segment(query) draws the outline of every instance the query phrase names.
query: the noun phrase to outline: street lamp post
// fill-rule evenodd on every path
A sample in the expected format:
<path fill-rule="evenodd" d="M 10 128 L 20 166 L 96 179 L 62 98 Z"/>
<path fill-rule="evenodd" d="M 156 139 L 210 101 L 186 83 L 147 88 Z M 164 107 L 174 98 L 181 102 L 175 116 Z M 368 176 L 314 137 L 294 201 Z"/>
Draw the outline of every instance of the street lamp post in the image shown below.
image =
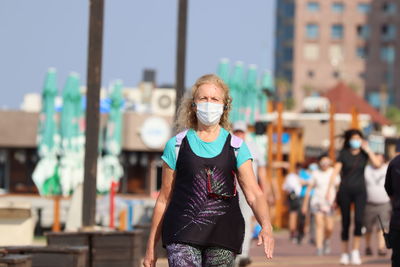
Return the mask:
<path fill-rule="evenodd" d="M 184 93 L 185 87 L 185 71 L 186 49 L 186 44 L 187 22 L 187 18 L 188 0 L 178 0 L 178 15 L 177 36 L 177 40 L 176 63 L 176 80 L 175 84 L 176 88 L 176 112 L 178 108 Z"/>
<path fill-rule="evenodd" d="M 101 81 L 102 59 L 103 28 L 104 6 L 104 0 L 90 0 L 89 38 L 88 51 L 87 87 L 86 129 L 86 134 L 84 168 L 84 175 L 82 213 L 82 223 L 83 227 L 90 227 L 95 225 L 96 195 L 96 186 L 97 166 L 99 131 L 99 125 L 100 119 L 99 104 Z"/>

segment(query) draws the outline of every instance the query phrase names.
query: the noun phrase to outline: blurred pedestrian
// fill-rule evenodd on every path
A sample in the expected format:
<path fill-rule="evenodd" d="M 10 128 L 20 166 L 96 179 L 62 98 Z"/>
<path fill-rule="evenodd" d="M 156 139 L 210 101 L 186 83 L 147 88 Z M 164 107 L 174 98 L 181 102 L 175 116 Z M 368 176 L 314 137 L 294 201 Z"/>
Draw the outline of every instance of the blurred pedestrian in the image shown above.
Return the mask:
<path fill-rule="evenodd" d="M 333 173 L 332 162 L 330 158 L 326 155 L 319 156 L 318 165 L 319 167 L 311 173 L 311 178 L 302 207 L 302 212 L 306 214 L 310 206 L 311 213 L 314 214 L 316 225 L 316 239 L 317 255 L 320 256 L 325 254 L 329 254 L 331 250 L 330 245 L 330 239 L 332 234 L 334 223 L 333 219 L 334 211 L 334 197 L 336 193 L 336 187 L 339 182 L 339 177 L 337 176 L 335 184 L 336 186 L 330 189 L 330 199 L 326 199 L 326 193 L 328 189 L 331 177 Z M 311 191 L 314 190 L 314 194 L 311 198 Z"/>
<path fill-rule="evenodd" d="M 162 186 L 155 205 L 147 248 L 143 264 L 146 267 L 155 267 L 157 258 L 155 249 L 161 235 L 163 244 L 167 251 L 169 266 L 173 267 L 194 266 L 233 266 L 236 254 L 240 254 L 244 235 L 244 221 L 240 211 L 236 185 L 238 181 L 262 229 L 258 237 L 258 245 L 263 245 L 266 258 L 272 258 L 274 243 L 272 235 L 272 228 L 268 214 L 268 206 L 264 195 L 257 183 L 253 172 L 250 153 L 245 143 L 239 138 L 235 137 L 229 133 L 230 125 L 228 119 L 231 102 L 228 86 L 216 75 L 211 74 L 200 77 L 193 86 L 191 91 L 179 106 L 177 129 L 185 129 L 167 142 L 163 155 Z"/>
<path fill-rule="evenodd" d="M 302 186 L 300 194 L 300 205 L 298 217 L 297 229 L 298 235 L 297 240 L 298 238 L 298 244 L 301 244 L 304 237 L 305 233 L 308 233 L 310 238 L 309 242 L 314 245 L 315 239 L 315 227 L 314 222 L 313 215 L 309 213 L 305 213 L 301 212 L 301 208 L 303 204 L 306 194 L 307 189 L 311 178 L 311 172 L 319 166 L 314 163 L 312 163 L 308 165 L 303 165 L 299 170 L 299 176 Z M 310 193 L 311 198 L 314 192 L 313 189 Z"/>
<path fill-rule="evenodd" d="M 386 174 L 385 185 L 385 189 L 391 200 L 393 213 L 391 217 L 390 226 L 389 237 L 392 248 L 392 258 L 391 256 L 392 263 L 392 267 L 396 267 L 400 266 L 400 141 L 398 141 L 396 148 L 396 156 L 389 164 L 388 169 Z"/>
<path fill-rule="evenodd" d="M 331 199 L 330 193 L 334 185 L 337 175 L 340 174 L 341 179 L 337 196 L 337 203 L 340 207 L 342 224 L 341 238 L 342 242 L 342 251 L 340 263 L 346 265 L 350 263 L 354 265 L 361 265 L 361 259 L 359 251 L 362 231 L 363 216 L 367 198 L 364 172 L 369 159 L 374 166 L 379 167 L 379 161 L 368 145 L 367 141 L 363 139 L 363 134 L 357 129 L 351 129 L 344 132 L 344 145 L 334 166 L 334 170 L 330 179 L 329 187 L 326 198 Z M 351 254 L 349 254 L 349 236 L 351 212 L 351 205 L 354 204 L 354 239 Z"/>
<path fill-rule="evenodd" d="M 252 162 L 253 170 L 257 179 L 258 184 L 268 200 L 270 195 L 272 197 L 271 188 L 267 182 L 266 167 L 266 163 L 265 159 L 254 142 L 250 140 L 246 140 L 247 128 L 246 122 L 242 121 L 238 121 L 233 124 L 233 134 L 246 141 L 246 144 L 248 147 L 253 160 Z M 251 260 L 249 256 L 249 252 L 252 238 L 252 223 L 253 213 L 250 207 L 246 201 L 244 194 L 242 190 L 238 189 L 239 197 L 239 205 L 245 221 L 245 234 L 242 248 L 242 252 L 237 258 L 237 265 L 242 267 L 250 264 Z M 268 202 L 269 206 L 272 203 Z"/>
<path fill-rule="evenodd" d="M 365 255 L 373 255 L 371 247 L 371 237 L 374 227 L 376 230 L 378 245 L 378 256 L 386 256 L 385 242 L 378 221 L 378 217 L 379 215 L 386 231 L 388 231 L 391 212 L 391 207 L 390 200 L 384 188 L 385 178 L 388 166 L 385 162 L 384 156 L 381 154 L 377 154 L 377 157 L 381 165 L 380 167 L 375 167 L 369 163 L 365 170 L 365 175 L 367 194 L 367 202 L 364 214 L 364 225 L 366 229 L 365 239 L 366 243 L 366 248 Z"/>
<path fill-rule="evenodd" d="M 300 195 L 302 187 L 302 182 L 300 178 L 298 173 L 301 167 L 301 163 L 297 163 L 294 171 L 290 172 L 286 175 L 285 180 L 283 184 L 283 190 L 287 193 L 287 197 L 289 212 L 289 236 L 290 240 L 294 243 L 298 243 L 298 239 L 299 235 L 298 231 L 298 217 L 301 206 L 301 202 Z"/>

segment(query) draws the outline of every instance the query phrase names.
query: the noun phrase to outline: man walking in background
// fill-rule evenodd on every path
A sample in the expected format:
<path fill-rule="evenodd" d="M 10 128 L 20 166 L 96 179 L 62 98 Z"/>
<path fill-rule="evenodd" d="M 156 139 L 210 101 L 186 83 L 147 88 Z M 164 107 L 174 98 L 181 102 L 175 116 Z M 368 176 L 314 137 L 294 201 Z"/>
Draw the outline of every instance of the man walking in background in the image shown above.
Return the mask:
<path fill-rule="evenodd" d="M 252 237 L 252 219 L 253 215 L 252 211 L 250 207 L 247 203 L 244 195 L 241 189 L 239 187 L 239 203 L 245 222 L 245 235 L 242 248 L 242 254 L 237 257 L 237 265 L 241 267 L 249 265 L 251 262 L 249 255 L 250 246 Z M 269 193 L 269 186 L 267 185 L 266 168 L 266 162 L 264 158 L 257 147 L 255 143 L 250 140 L 246 140 L 246 143 L 249 149 L 253 159 L 253 169 L 256 176 L 258 178 L 258 182 L 262 190 L 268 197 Z M 245 140 L 247 131 L 247 124 L 243 121 L 238 121 L 233 124 L 233 134 Z"/>
<path fill-rule="evenodd" d="M 400 153 L 400 141 L 398 141 L 396 149 L 397 156 L 389 163 L 388 169 L 386 175 L 385 184 L 385 188 L 387 193 L 391 199 L 393 213 L 391 218 L 390 225 L 390 229 L 389 234 L 392 247 L 392 267 L 396 267 L 400 266 Z"/>

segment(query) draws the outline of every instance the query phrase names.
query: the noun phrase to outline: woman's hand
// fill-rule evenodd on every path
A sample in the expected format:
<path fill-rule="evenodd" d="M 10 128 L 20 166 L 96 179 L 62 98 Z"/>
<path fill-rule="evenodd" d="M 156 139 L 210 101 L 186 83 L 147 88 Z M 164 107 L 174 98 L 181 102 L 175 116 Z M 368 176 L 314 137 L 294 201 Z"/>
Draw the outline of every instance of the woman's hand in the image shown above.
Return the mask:
<path fill-rule="evenodd" d="M 155 267 L 156 265 L 157 258 L 156 254 L 154 250 L 149 250 L 148 248 L 146 251 L 146 254 L 144 258 L 143 265 L 145 267 Z"/>
<path fill-rule="evenodd" d="M 270 227 L 263 227 L 258 236 L 258 242 L 257 244 L 258 246 L 263 245 L 264 247 L 264 252 L 267 258 L 270 259 L 273 257 L 274 245 L 274 240 L 272 234 L 272 226 L 268 226 Z"/>
<path fill-rule="evenodd" d="M 361 147 L 368 155 L 371 151 L 371 148 L 370 148 L 367 140 L 363 140 L 361 146 Z"/>

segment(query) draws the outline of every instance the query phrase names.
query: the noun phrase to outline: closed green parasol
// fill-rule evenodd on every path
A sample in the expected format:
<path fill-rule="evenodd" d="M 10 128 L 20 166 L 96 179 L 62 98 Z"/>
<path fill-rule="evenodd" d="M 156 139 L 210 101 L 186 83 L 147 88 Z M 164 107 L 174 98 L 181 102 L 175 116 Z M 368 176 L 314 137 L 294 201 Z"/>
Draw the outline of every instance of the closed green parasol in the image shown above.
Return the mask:
<path fill-rule="evenodd" d="M 237 121 L 240 120 L 240 115 L 241 101 L 242 93 L 244 90 L 244 74 L 243 63 L 239 61 L 235 65 L 231 76 L 229 80 L 229 85 L 232 98 L 232 109 L 230 115 L 230 119 L 232 123 Z"/>
<path fill-rule="evenodd" d="M 217 71 L 217 75 L 226 83 L 228 84 L 229 82 L 229 76 L 230 64 L 229 59 L 225 58 L 221 59 L 218 65 Z"/>
<path fill-rule="evenodd" d="M 275 87 L 274 83 L 273 78 L 270 71 L 266 70 L 263 74 L 261 82 L 261 85 L 260 89 L 258 93 L 259 97 L 258 96 L 259 101 L 260 111 L 261 114 L 266 114 L 267 112 L 267 105 L 268 97 L 272 98 L 275 93 Z"/>
<path fill-rule="evenodd" d="M 61 140 L 61 148 L 60 171 L 61 181 L 63 193 L 65 195 L 69 195 L 79 184 L 83 182 L 83 144 L 82 117 L 83 113 L 81 100 L 82 96 L 80 90 L 80 81 L 78 73 L 71 73 L 68 77 L 66 84 L 63 90 L 63 104 L 61 114 L 61 122 L 60 126 Z"/>
<path fill-rule="evenodd" d="M 55 98 L 58 92 L 57 89 L 56 70 L 54 68 L 50 68 L 47 73 L 42 94 L 42 109 L 40 115 L 38 131 L 38 152 L 40 159 L 33 173 L 32 178 L 36 185 L 41 195 L 57 195 L 61 193 L 61 189 L 59 181 L 57 162 L 57 155 L 59 147 L 59 139 L 57 127 L 57 119 L 55 109 Z"/>
<path fill-rule="evenodd" d="M 243 91 L 241 99 L 242 100 L 241 109 L 241 120 L 246 121 L 248 125 L 253 125 L 255 122 L 255 115 L 258 110 L 258 104 L 257 106 L 258 101 L 257 96 L 258 98 L 257 69 L 256 65 L 250 65 L 247 73 L 245 90 Z"/>
<path fill-rule="evenodd" d="M 104 193 L 109 191 L 112 182 L 118 182 L 123 174 L 123 169 L 119 161 L 118 157 L 121 151 L 122 141 L 123 111 L 122 113 L 123 99 L 122 90 L 123 86 L 122 81 L 117 80 L 112 86 L 109 97 L 110 99 L 110 108 L 107 125 L 105 143 L 105 154 L 102 158 L 101 163 L 102 174 L 97 181 L 97 185 L 98 191 Z"/>

